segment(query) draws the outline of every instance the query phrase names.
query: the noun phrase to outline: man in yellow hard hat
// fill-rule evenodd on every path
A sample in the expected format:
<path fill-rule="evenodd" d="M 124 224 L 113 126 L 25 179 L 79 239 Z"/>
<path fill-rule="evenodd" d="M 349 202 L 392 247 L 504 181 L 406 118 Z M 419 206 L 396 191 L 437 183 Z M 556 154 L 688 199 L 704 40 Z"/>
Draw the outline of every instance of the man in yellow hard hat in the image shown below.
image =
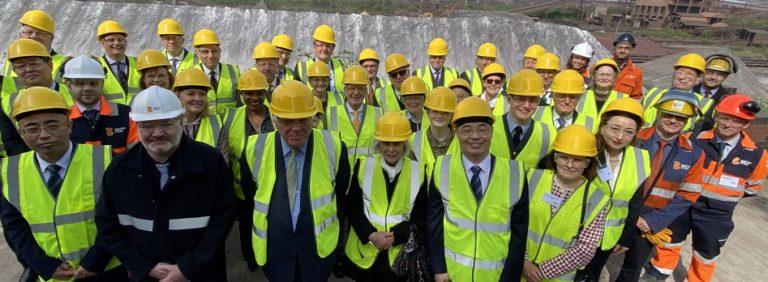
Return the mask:
<path fill-rule="evenodd" d="M 545 93 L 540 102 L 540 106 L 545 106 L 551 104 L 551 94 L 550 87 L 553 79 L 560 71 L 560 62 L 559 58 L 556 54 L 552 53 L 545 53 L 540 55 L 534 67 L 534 69 L 541 77 L 544 84 Z"/>
<path fill-rule="evenodd" d="M 526 50 L 523 56 L 523 61 L 522 63 L 523 69 L 535 70 L 535 66 L 537 62 L 539 56 L 546 53 L 546 49 L 542 45 L 538 44 L 531 44 Z"/>
<path fill-rule="evenodd" d="M 493 127 L 494 118 L 487 103 L 478 97 L 469 97 L 457 105 L 452 122 L 461 152 L 437 157 L 429 187 L 427 213 L 427 246 L 435 282 L 458 281 L 519 281 L 522 276 L 526 245 L 525 238 L 528 231 L 528 194 L 523 163 L 497 156 L 489 150 L 495 134 Z M 488 207 L 492 206 L 500 209 L 496 212 Z"/>
<path fill-rule="evenodd" d="M 108 70 L 104 85 L 104 92 L 106 97 L 111 101 L 124 104 L 130 104 L 133 96 L 140 92 L 140 81 L 141 75 L 137 69 L 136 58 L 131 56 L 126 55 L 128 34 L 119 22 L 112 20 L 105 20 L 97 28 L 96 39 L 104 50 L 104 54 L 100 59 L 101 64 Z"/>
<path fill-rule="evenodd" d="M 313 62 L 322 61 L 328 65 L 331 70 L 331 82 L 329 86 L 329 91 L 335 91 L 340 92 L 343 87 L 342 79 L 344 71 L 347 67 L 346 63 L 340 59 L 332 57 L 336 44 L 335 30 L 328 25 L 324 24 L 316 27 L 312 35 L 313 41 L 313 47 L 314 57 L 302 62 L 297 63 L 294 69 L 294 74 L 296 79 L 308 84 L 308 78 L 306 75 L 309 67 Z"/>
<path fill-rule="evenodd" d="M 157 28 L 157 34 L 160 38 L 164 48 L 163 53 L 167 58 L 171 65 L 171 72 L 174 75 L 181 70 L 193 67 L 199 63 L 199 61 L 194 52 L 191 52 L 184 47 L 185 33 L 181 24 L 172 18 L 165 18 L 158 23 Z"/>
<path fill-rule="evenodd" d="M 375 105 L 375 89 L 381 88 L 384 84 L 381 78 L 378 77 L 378 73 L 380 65 L 380 60 L 376 51 L 370 48 L 366 48 L 361 51 L 358 57 L 358 62 L 366 71 L 368 75 L 369 82 L 366 98 L 366 104 Z"/>
<path fill-rule="evenodd" d="M 276 47 L 279 55 L 278 62 L 278 66 L 277 77 L 280 83 L 286 80 L 293 80 L 295 79 L 293 71 L 288 66 L 293 50 L 293 42 L 290 36 L 283 33 L 276 35 L 271 39 L 271 44 Z"/>
<path fill-rule="evenodd" d="M 208 105 L 212 113 L 222 116 L 226 113 L 228 109 L 236 107 L 237 99 L 236 94 L 240 71 L 238 66 L 234 64 L 226 64 L 220 62 L 221 56 L 221 51 L 219 38 L 215 32 L 209 29 L 201 29 L 194 34 L 193 39 L 193 45 L 195 52 L 201 63 L 195 67 L 201 69 L 209 78 L 210 83 L 213 87 L 208 93 Z"/>
<path fill-rule="evenodd" d="M 533 119 L 552 126 L 559 130 L 573 124 L 581 125 L 592 131 L 596 131 L 598 125 L 595 121 L 595 117 L 584 115 L 576 110 L 578 102 L 580 101 L 585 90 L 583 76 L 575 70 L 565 70 L 555 75 L 550 89 L 552 93 L 552 102 L 550 106 L 539 106 Z"/>
<path fill-rule="evenodd" d="M 280 54 L 276 47 L 267 42 L 260 42 L 254 47 L 253 54 L 253 58 L 255 61 L 255 68 L 266 77 L 269 86 L 267 99 L 269 102 L 270 98 L 271 90 L 283 81 L 277 76 L 280 68 L 279 62 Z"/>
<path fill-rule="evenodd" d="M 265 277 L 271 281 L 327 280 L 337 260 L 337 249 L 341 234 L 341 209 L 350 179 L 350 168 L 346 147 L 337 135 L 325 130 L 312 129 L 312 124 L 316 111 L 311 92 L 305 84 L 297 81 L 286 81 L 274 90 L 270 110 L 273 115 L 276 132 L 262 134 L 248 140 L 241 162 L 244 168 L 242 178 L 243 190 L 256 190 L 254 198 L 252 244 L 257 264 L 263 266 Z M 360 93 L 364 91 L 363 84 Z"/>
<path fill-rule="evenodd" d="M 696 53 L 688 53 L 680 57 L 675 64 L 673 68 L 671 87 L 667 89 L 659 87 L 655 87 L 651 89 L 643 96 L 642 103 L 645 109 L 645 114 L 644 119 L 646 128 L 650 126 L 656 121 L 656 107 L 654 107 L 667 91 L 674 89 L 682 91 L 693 92 L 698 102 L 697 107 L 702 113 L 709 113 L 714 104 L 713 100 L 702 96 L 701 94 L 694 92 L 694 87 L 705 72 L 706 62 L 702 56 Z M 693 129 L 695 123 L 701 119 L 705 120 L 712 117 L 703 117 L 697 114 L 698 118 L 695 117 L 688 120 L 684 130 L 687 131 Z"/>
<path fill-rule="evenodd" d="M 613 89 L 619 70 L 618 64 L 612 58 L 605 58 L 597 61 L 593 66 L 591 72 L 591 80 L 589 88 L 579 101 L 577 106 L 576 111 L 583 115 L 591 117 L 599 124 L 601 116 L 605 106 L 609 105 L 614 100 L 628 96 L 624 93 L 620 93 Z"/>
<path fill-rule="evenodd" d="M 111 158 L 111 153 L 108 147 L 72 143 L 68 137 L 72 124 L 68 117 L 70 107 L 58 92 L 45 87 L 30 87 L 18 96 L 14 103 L 13 118 L 19 125 L 18 131 L 33 151 L 10 158 L 4 158 L 2 162 L 2 193 L 0 214 L 4 230 L 16 252 L 40 277 L 34 281 L 50 280 L 67 281 L 86 278 L 90 281 L 128 281 L 128 273 L 112 255 L 98 242 L 103 237 L 98 235 L 94 220 L 94 214 L 99 198 L 102 175 Z"/>
<path fill-rule="evenodd" d="M 482 73 L 486 66 L 496 61 L 497 57 L 497 47 L 492 43 L 486 42 L 479 46 L 476 53 L 476 68 L 462 72 L 459 77 L 467 81 L 471 85 L 472 95 L 477 96 L 482 95 L 483 89 L 481 78 Z"/>
<path fill-rule="evenodd" d="M 413 75 L 414 75 L 422 79 L 426 84 L 428 91 L 436 87 L 449 85 L 454 79 L 458 78 L 458 72 L 453 68 L 447 67 L 444 65 L 449 51 L 448 43 L 445 39 L 437 37 L 431 40 L 427 49 L 427 54 L 429 57 L 429 64 L 414 71 Z"/>
<path fill-rule="evenodd" d="M 714 54 L 706 57 L 706 66 L 703 80 L 697 85 L 693 89 L 695 93 L 699 93 L 705 98 L 713 100 L 713 104 L 717 105 L 723 97 L 729 94 L 735 93 L 737 89 L 723 85 L 728 76 L 738 71 L 738 66 L 732 57 L 724 54 Z M 710 112 L 704 114 L 703 119 L 695 125 L 694 131 L 705 131 L 714 128 L 714 107 L 710 107 Z"/>
<path fill-rule="evenodd" d="M 376 101 L 375 105 L 387 112 L 401 111 L 405 108 L 401 100 L 400 91 L 401 86 L 405 79 L 410 76 L 410 63 L 405 56 L 399 53 L 393 53 L 386 58 L 385 63 L 385 69 L 390 79 L 388 84 L 374 90 L 376 91 L 375 97 Z"/>

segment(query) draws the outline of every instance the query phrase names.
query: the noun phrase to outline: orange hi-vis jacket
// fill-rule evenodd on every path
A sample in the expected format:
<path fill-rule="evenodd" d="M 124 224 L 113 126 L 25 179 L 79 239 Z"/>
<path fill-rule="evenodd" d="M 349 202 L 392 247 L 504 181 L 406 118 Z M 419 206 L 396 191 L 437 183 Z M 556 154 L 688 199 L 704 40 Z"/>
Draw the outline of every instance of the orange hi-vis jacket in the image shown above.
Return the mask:
<path fill-rule="evenodd" d="M 620 71 L 616 80 L 614 84 L 613 90 L 630 95 L 630 97 L 639 100 L 643 98 L 643 74 L 642 70 L 635 65 L 633 61 L 629 58 Z"/>
<path fill-rule="evenodd" d="M 80 110 L 77 104 L 73 105 L 69 117 L 72 122 L 72 129 L 70 133 L 70 139 L 75 143 L 81 144 L 104 145 L 110 145 L 113 153 L 118 154 L 124 152 L 133 145 L 139 142 L 138 130 L 135 121 L 129 118 L 130 106 L 119 104 L 107 100 L 103 95 L 100 101 L 98 117 L 95 122 L 87 120 Z"/>
<path fill-rule="evenodd" d="M 702 196 L 722 202 L 722 208 L 728 208 L 732 210 L 743 196 L 751 196 L 763 189 L 763 184 L 768 174 L 768 153 L 762 148 L 757 146 L 747 133 L 742 132 L 740 140 L 737 144 L 722 161 L 714 130 L 700 132 L 696 137 L 693 142 L 704 150 L 706 158 L 704 169 L 704 182 Z"/>

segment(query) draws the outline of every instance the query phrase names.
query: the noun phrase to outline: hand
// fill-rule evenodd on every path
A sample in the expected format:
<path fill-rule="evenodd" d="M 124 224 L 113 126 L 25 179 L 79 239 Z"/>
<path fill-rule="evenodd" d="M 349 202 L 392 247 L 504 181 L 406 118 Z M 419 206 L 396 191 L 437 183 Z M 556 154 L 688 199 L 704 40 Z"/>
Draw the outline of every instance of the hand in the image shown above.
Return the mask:
<path fill-rule="evenodd" d="M 184 277 L 177 265 L 169 265 L 165 264 L 167 265 L 162 265 L 160 266 L 163 270 L 167 271 L 167 276 L 166 274 L 165 278 L 161 279 L 160 282 L 181 282 L 190 281 Z"/>
<path fill-rule="evenodd" d="M 91 272 L 87 270 L 81 266 L 78 266 L 74 271 L 74 278 L 78 279 L 85 278 L 86 278 L 97 275 L 97 273 Z"/>
<path fill-rule="evenodd" d="M 390 246 L 394 239 L 394 235 L 392 233 L 388 232 L 373 232 L 368 236 L 368 240 L 379 250 L 384 250 L 388 248 Z"/>
<path fill-rule="evenodd" d="M 150 271 L 149 276 L 158 280 L 163 279 L 167 276 L 168 273 L 169 272 L 162 267 L 170 264 L 160 262 L 162 263 L 155 264 L 157 265 Z"/>
<path fill-rule="evenodd" d="M 439 274 L 435 274 L 434 278 L 435 282 L 449 282 L 450 280 L 448 274 L 449 273 L 443 273 Z"/>
<path fill-rule="evenodd" d="M 617 254 L 623 253 L 629 250 L 629 248 L 627 247 L 622 246 L 618 244 L 613 248 L 612 253 Z"/>
<path fill-rule="evenodd" d="M 52 276 L 53 279 L 58 280 L 68 280 L 72 279 L 75 273 L 74 271 L 68 263 L 64 262 L 58 266 L 54 272 Z"/>
<path fill-rule="evenodd" d="M 641 217 L 639 217 L 637 221 L 636 226 L 641 232 L 651 232 L 651 230 L 646 221 Z"/>
<path fill-rule="evenodd" d="M 528 260 L 525 260 L 524 265 L 524 275 L 527 281 L 536 282 L 544 279 L 544 276 L 539 267 Z"/>

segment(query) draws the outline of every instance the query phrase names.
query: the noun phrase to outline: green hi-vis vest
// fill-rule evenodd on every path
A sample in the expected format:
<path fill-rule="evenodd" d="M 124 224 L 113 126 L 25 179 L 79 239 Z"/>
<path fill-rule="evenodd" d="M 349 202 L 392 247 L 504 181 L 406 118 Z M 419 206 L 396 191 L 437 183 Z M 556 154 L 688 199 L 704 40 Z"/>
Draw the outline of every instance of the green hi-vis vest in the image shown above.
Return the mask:
<path fill-rule="evenodd" d="M 400 111 L 404 109 L 400 105 L 399 99 L 394 91 L 394 85 L 390 83 L 386 86 L 384 86 L 375 90 L 376 93 L 375 96 L 376 101 L 380 108 L 388 112 L 396 112 Z"/>
<path fill-rule="evenodd" d="M 535 264 L 550 260 L 566 252 L 576 241 L 578 235 L 582 212 L 584 208 L 584 218 L 583 227 L 587 228 L 607 204 L 609 198 L 606 194 L 604 184 L 599 181 L 591 182 L 587 194 L 586 206 L 582 205 L 588 181 L 583 179 L 584 183 L 576 189 L 573 193 L 557 210 L 552 217 L 551 206 L 543 199 L 545 195 L 552 195 L 552 190 L 555 174 L 554 170 L 541 170 L 537 169 L 529 171 L 528 179 L 529 195 L 529 222 L 526 252 L 530 261 Z M 544 281 L 574 281 L 576 270 L 562 276 Z"/>
<path fill-rule="evenodd" d="M 211 114 L 209 116 L 200 118 L 200 122 L 197 133 L 194 140 L 200 142 L 207 144 L 217 149 L 219 137 L 221 133 L 221 119 L 217 115 Z"/>
<path fill-rule="evenodd" d="M 602 108 L 598 110 L 594 92 L 591 88 L 581 97 L 576 107 L 576 111 L 581 115 L 585 116 L 590 117 L 595 121 L 594 123 L 599 126 L 600 122 L 600 118 L 605 108 L 615 100 L 620 98 L 629 97 L 625 94 L 612 90 L 608 96 Z"/>
<path fill-rule="evenodd" d="M 280 78 L 280 83 L 285 82 L 283 81 L 295 80 L 295 76 L 293 72 L 294 71 L 287 67 L 282 67 L 283 74 Z M 336 90 L 339 91 L 339 89 Z"/>
<path fill-rule="evenodd" d="M 557 125 L 555 123 L 553 112 L 555 110 L 553 105 L 549 106 L 539 106 L 536 111 L 533 117 L 534 120 L 541 122 L 553 127 L 553 128 L 557 128 Z M 594 118 L 577 112 L 575 120 L 571 123 L 574 124 L 584 126 L 592 132 L 597 132 L 598 124 Z"/>
<path fill-rule="evenodd" d="M 463 74 L 468 78 L 468 81 L 471 87 L 471 92 L 470 94 L 474 96 L 479 96 L 483 93 L 482 77 L 477 68 L 473 68 L 473 69 L 465 71 Z"/>
<path fill-rule="evenodd" d="M 233 171 L 235 195 L 242 200 L 246 200 L 240 183 L 241 178 L 240 169 L 240 159 L 244 146 L 247 144 L 249 136 L 246 136 L 245 129 L 247 106 L 242 106 L 235 109 L 229 109 L 229 110 L 225 118 L 225 127 L 228 131 L 228 140 L 229 162 Z"/>
<path fill-rule="evenodd" d="M 15 99 L 20 93 L 18 91 L 8 94 L 10 95 L 5 95 L 5 92 L 2 93 L 2 97 L 0 97 L 0 100 L 2 104 L 2 109 L 8 117 L 12 117 L 13 107 L 13 103 Z M 67 86 L 62 84 L 58 84 L 58 90 L 57 92 L 61 94 L 69 107 L 73 107 L 74 103 L 73 99 L 68 90 Z M 26 89 L 22 86 L 21 91 L 23 91 Z"/>
<path fill-rule="evenodd" d="M 517 160 L 523 164 L 526 170 L 534 169 L 541 159 L 549 153 L 556 135 L 556 131 L 552 126 L 533 120 L 528 130 L 532 131 L 528 139 L 523 138 L 521 141 L 522 149 L 517 152 L 513 152 L 511 148 L 512 144 L 511 140 L 512 134 L 506 127 L 506 116 L 501 116 L 495 119 L 493 126 L 493 136 L 491 141 L 490 152 L 495 156 L 502 158 Z"/>
<path fill-rule="evenodd" d="M 360 171 L 357 179 L 352 181 L 358 181 L 362 190 L 364 211 L 368 220 L 377 231 L 388 232 L 399 223 L 410 220 L 413 206 L 423 180 L 424 170 L 420 164 L 407 158 L 403 159 L 403 165 L 390 201 L 387 196 L 387 183 L 382 172 L 381 155 L 360 159 Z M 354 264 L 363 269 L 369 269 L 373 264 L 379 252 L 372 242 L 363 245 L 356 232 L 351 231 L 345 246 L 346 255 Z M 391 246 L 388 250 L 389 265 L 393 265 L 394 261 L 402 246 Z"/>
<path fill-rule="evenodd" d="M 507 94 L 503 92 L 505 91 L 501 91 L 497 94 L 498 96 L 495 106 L 492 110 L 492 114 L 496 117 L 502 117 L 506 114 L 507 114 L 509 110 L 509 106 L 507 100 Z"/>
<path fill-rule="evenodd" d="M 55 199 L 46 187 L 45 182 L 36 162 L 35 151 L 30 151 L 2 160 L 3 196 L 17 209 L 27 222 L 37 244 L 48 257 L 62 260 L 74 268 L 78 266 L 95 242 L 97 231 L 95 220 L 95 209 L 101 193 L 101 179 L 105 169 L 111 159 L 111 151 L 109 147 L 80 144 L 75 147 L 58 195 Z M 111 269 L 121 264 L 113 256 L 105 269 Z"/>
<path fill-rule="evenodd" d="M 418 131 L 419 131 L 424 128 L 428 128 L 430 126 L 430 122 L 426 108 L 422 108 L 422 117 L 421 122 L 418 126 Z M 401 110 L 403 111 L 399 111 L 403 114 L 403 116 L 407 117 L 410 115 L 409 114 L 408 110 Z M 409 123 L 413 123 L 414 122 L 409 119 Z"/>
<path fill-rule="evenodd" d="M 648 151 L 631 146 L 627 146 L 624 150 L 619 170 L 618 175 L 614 175 L 612 182 L 615 182 L 614 186 L 609 188 L 611 192 L 608 212 L 604 231 L 600 245 L 603 250 L 611 250 L 618 242 L 622 234 L 625 222 L 629 212 L 629 202 L 637 189 L 642 189 L 641 185 L 649 175 L 651 170 L 650 165 L 650 159 Z M 594 180 L 599 182 L 599 177 Z M 611 186 L 606 183 L 607 188 Z"/>
<path fill-rule="evenodd" d="M 216 89 L 209 90 L 207 94 L 208 100 L 209 111 L 217 115 L 221 116 L 225 115 L 229 108 L 236 108 L 236 99 L 240 74 L 238 66 L 230 64 L 226 64 L 220 63 L 218 67 L 219 68 L 218 83 L 218 88 Z M 201 63 L 195 66 L 204 71 Z M 210 76 L 210 74 L 206 74 L 206 76 Z"/>
<path fill-rule="evenodd" d="M 114 73 L 105 56 L 100 57 L 99 61 L 103 67 L 107 69 L 106 77 L 103 84 L 103 95 L 108 101 L 126 105 L 130 105 L 133 98 L 136 95 L 141 91 L 140 87 L 141 75 L 136 68 L 136 58 L 126 55 L 127 63 L 127 89 L 123 89 L 117 78 L 117 74 Z"/>
<path fill-rule="evenodd" d="M 324 110 L 325 114 L 326 113 L 328 112 L 330 108 L 340 105 L 344 105 L 345 101 L 345 100 L 343 96 L 340 92 L 337 92 L 327 91 L 326 96 L 326 106 Z"/>
<path fill-rule="evenodd" d="M 441 72 L 443 73 L 441 74 L 442 84 L 440 85 L 434 85 L 433 80 L 432 71 L 430 65 L 427 65 L 424 67 L 416 70 L 416 76 L 422 79 L 425 83 L 427 87 L 428 92 L 437 87 L 442 86 L 447 87 L 451 82 L 459 77 L 457 72 L 455 69 L 443 66 Z"/>
<path fill-rule="evenodd" d="M 314 139 L 311 157 L 310 178 L 305 180 L 307 184 L 313 222 L 317 253 L 320 258 L 324 258 L 334 252 L 338 243 L 340 228 L 337 210 L 335 189 L 335 176 L 338 169 L 341 152 L 341 141 L 328 131 L 314 129 L 310 137 Z M 252 243 L 257 263 L 263 266 L 267 261 L 267 243 L 268 226 L 267 217 L 272 193 L 275 187 L 276 175 L 283 172 L 275 171 L 275 148 L 280 145 L 276 140 L 276 131 L 266 134 L 261 134 L 254 138 L 250 138 L 246 147 L 248 165 L 250 166 L 257 188 L 254 200 Z"/>
<path fill-rule="evenodd" d="M 327 113 L 326 120 L 327 130 L 339 132 L 341 139 L 347 147 L 350 164 L 354 164 L 357 158 L 372 155 L 374 150 L 373 146 L 374 138 L 375 123 L 383 113 L 380 108 L 368 105 L 361 105 L 362 114 L 359 133 L 355 129 L 352 123 L 352 118 L 347 110 L 346 103 L 342 105 L 331 107 Z"/>
<path fill-rule="evenodd" d="M 422 130 L 415 132 L 412 136 L 410 140 L 412 149 L 415 157 L 418 162 L 425 167 L 427 175 L 427 181 L 430 181 L 436 157 L 435 156 L 428 139 L 427 134 L 429 127 L 422 127 Z M 452 142 L 449 148 L 454 147 L 452 143 L 458 143 L 455 136 L 454 136 L 451 142 Z M 455 147 L 457 152 L 461 152 L 459 147 Z M 446 152 L 450 154 L 450 149 Z"/>
<path fill-rule="evenodd" d="M 333 79 L 335 90 L 340 93 L 344 88 L 344 84 L 342 83 L 344 72 L 347 68 L 347 66 L 345 62 L 338 58 L 331 58 L 329 66 L 333 75 Z M 297 72 L 293 74 L 296 77 L 300 78 L 302 82 L 311 87 L 309 83 L 309 79 L 307 75 L 308 67 L 312 65 L 315 61 L 312 59 L 310 59 L 305 61 L 299 62 L 296 67 Z"/>
<path fill-rule="evenodd" d="M 444 236 L 444 253 L 448 275 L 454 281 L 499 281 L 508 253 L 509 240 L 520 240 L 511 237 L 511 228 L 510 215 L 515 204 L 520 200 L 525 178 L 525 174 L 519 162 L 496 157 L 494 162 L 488 183 L 481 201 L 476 201 L 469 184 L 460 154 L 439 156 L 436 160 L 434 182 L 441 195 L 445 211 L 443 220 Z"/>
<path fill-rule="evenodd" d="M 192 68 L 200 63 L 200 62 L 198 58 L 194 52 L 185 49 L 181 52 L 184 52 L 185 54 L 182 60 L 179 64 L 176 70 L 176 72 L 173 72 L 173 68 L 171 68 L 171 71 L 175 77 L 179 71 L 181 71 L 185 69 Z M 167 59 L 168 55 L 167 50 L 163 50 L 161 51 L 166 57 Z M 169 61 L 170 63 L 170 58 Z"/>
<path fill-rule="evenodd" d="M 657 117 L 657 110 L 654 106 L 669 89 L 661 89 L 657 87 L 654 87 L 647 92 L 643 97 L 642 104 L 645 110 L 644 115 L 644 127 L 650 127 L 654 125 Z M 693 92 L 698 101 L 698 106 L 701 113 L 706 113 L 710 111 L 710 108 L 714 106 L 714 100 L 704 97 L 698 93 Z M 687 123 L 683 129 L 684 131 L 688 131 L 692 130 L 694 125 L 701 117 L 700 113 L 696 118 L 689 118 Z"/>

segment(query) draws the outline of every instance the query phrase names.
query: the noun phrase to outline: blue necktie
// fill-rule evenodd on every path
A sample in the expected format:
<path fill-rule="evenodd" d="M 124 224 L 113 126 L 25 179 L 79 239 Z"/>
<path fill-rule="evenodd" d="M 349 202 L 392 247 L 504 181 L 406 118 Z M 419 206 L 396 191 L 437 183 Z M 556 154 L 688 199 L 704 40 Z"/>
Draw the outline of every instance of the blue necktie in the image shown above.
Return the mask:
<path fill-rule="evenodd" d="M 472 176 L 470 182 L 470 186 L 475 197 L 478 202 L 480 201 L 483 195 L 482 186 L 479 175 L 482 170 L 480 167 L 475 165 L 470 168 L 471 173 L 472 171 Z"/>
<path fill-rule="evenodd" d="M 48 179 L 47 179 L 46 183 L 47 189 L 56 197 L 61 187 L 62 179 L 59 174 L 59 171 L 63 168 L 56 164 L 52 164 L 46 167 L 45 171 L 49 173 Z"/>

